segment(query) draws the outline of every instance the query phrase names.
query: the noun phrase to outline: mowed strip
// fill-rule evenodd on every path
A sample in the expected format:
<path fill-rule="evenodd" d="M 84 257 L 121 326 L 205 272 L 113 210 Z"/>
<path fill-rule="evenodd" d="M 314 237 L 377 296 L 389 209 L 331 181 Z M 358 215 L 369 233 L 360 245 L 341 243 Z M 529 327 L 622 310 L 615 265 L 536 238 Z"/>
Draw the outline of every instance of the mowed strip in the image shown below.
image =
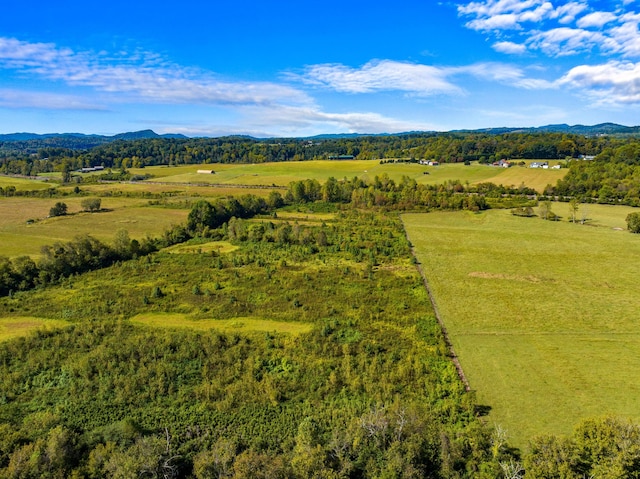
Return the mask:
<path fill-rule="evenodd" d="M 249 333 L 258 332 L 263 333 L 270 332 L 294 334 L 309 333 L 312 329 L 313 325 L 308 323 L 279 321 L 250 317 L 240 317 L 226 320 L 208 319 L 194 319 L 185 314 L 173 313 L 149 313 L 147 314 L 141 314 L 131 318 L 131 323 L 153 327 L 179 329 L 189 329 L 201 331 L 217 331 L 225 333 Z"/>
<path fill-rule="evenodd" d="M 31 317 L 24 317 L 16 317 L 0 318 L 0 341 L 5 341 L 19 337 L 27 336 L 29 334 L 37 330 L 47 330 L 64 327 L 70 324 L 68 322 L 60 320 L 54 320 Z"/>
<path fill-rule="evenodd" d="M 439 310 L 472 388 L 477 391 L 480 402 L 491 407 L 489 419 L 505 428 L 517 445 L 525 446 L 527 438 L 544 433 L 568 434 L 581 418 L 610 414 L 640 420 L 640 381 L 636 379 L 640 361 L 640 335 L 637 330 L 637 265 L 640 260 L 640 238 L 618 228 L 631 208 L 588 205 L 590 222 L 584 225 L 516 217 L 503 209 L 479 214 L 438 212 L 424 215 L 403 215 L 404 224 L 435 297 Z M 562 215 L 567 205 L 554 203 L 552 208 Z"/>

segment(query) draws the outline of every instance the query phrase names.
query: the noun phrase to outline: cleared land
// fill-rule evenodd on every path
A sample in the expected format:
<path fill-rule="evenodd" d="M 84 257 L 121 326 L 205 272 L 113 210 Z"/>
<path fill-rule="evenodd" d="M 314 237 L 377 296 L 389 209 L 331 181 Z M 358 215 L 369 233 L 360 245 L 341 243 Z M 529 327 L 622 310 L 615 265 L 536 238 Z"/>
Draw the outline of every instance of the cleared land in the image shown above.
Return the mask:
<path fill-rule="evenodd" d="M 9 318 L 0 318 L 0 341 L 4 341 L 27 335 L 32 332 L 38 330 L 44 330 L 63 327 L 69 324 L 68 322 L 59 320 L 45 320 L 40 318 L 28 317 L 11 317 Z"/>
<path fill-rule="evenodd" d="M 310 323 L 299 323 L 270 320 L 252 317 L 240 317 L 226 320 L 208 319 L 202 319 L 194 320 L 183 314 L 167 313 L 154 313 L 138 315 L 130 319 L 133 323 L 148 326 L 164 328 L 183 328 L 201 331 L 209 331 L 214 330 L 227 333 L 245 333 L 258 332 L 263 333 L 268 332 L 298 334 L 310 332 L 314 326 Z"/>
<path fill-rule="evenodd" d="M 381 164 L 379 160 L 346 160 L 344 161 L 321 161 L 287 162 L 256 164 L 224 164 L 190 165 L 174 167 L 161 166 L 129 170 L 137 174 L 149 174 L 155 177 L 145 183 L 161 182 L 166 183 L 191 183 L 261 185 L 286 186 L 292 181 L 314 178 L 322 183 L 331 176 L 340 179 L 344 177 L 351 178 L 355 176 L 368 181 L 384 174 L 398 182 L 405 175 L 422 184 L 438 184 L 450 180 L 458 180 L 471 183 L 490 182 L 507 186 L 518 186 L 523 183 L 540 191 L 548 184 L 554 184 L 566 174 L 567 170 L 546 170 L 515 166 L 508 169 L 474 163 L 467 166 L 460 164 L 443 164 L 435 167 L 408 163 L 387 163 Z M 216 174 L 198 174 L 197 169 L 213 169 Z"/>
<path fill-rule="evenodd" d="M 481 214 L 455 213 L 408 214 L 403 216 L 404 223 L 434 294 L 440 312 L 472 388 L 477 390 L 480 403 L 491 406 L 489 421 L 504 426 L 516 445 L 525 446 L 526 438 L 543 433 L 569 433 L 581 418 L 610 414 L 640 420 L 640 382 L 637 375 L 640 365 L 640 335 L 638 327 L 637 265 L 640 261 L 640 237 L 621 230 L 631 208 L 588 205 L 588 222 L 584 225 L 513 216 L 506 210 L 489 211 Z M 553 211 L 568 217 L 567 204 L 553 204 Z"/>
<path fill-rule="evenodd" d="M 14 187 L 18 191 L 23 191 L 44 190 L 55 187 L 57 185 L 40 180 L 35 180 L 26 178 L 22 178 L 6 176 L 0 176 L 0 187 L 4 189 L 8 187 Z"/>
<path fill-rule="evenodd" d="M 93 213 L 82 213 L 80 204 L 84 197 L 42 199 L 38 198 L 10 197 L 0 199 L 0 243 L 2 247 L 1 254 L 5 256 L 38 255 L 42 246 L 52 244 L 57 241 L 69 241 L 78 235 L 87 234 L 106 242 L 112 241 L 116 232 L 121 229 L 127 230 L 131 238 L 141 239 L 148 235 L 154 237 L 173 225 L 184 223 L 188 214 L 189 209 L 175 209 L 149 206 L 148 201 L 137 198 L 102 198 L 102 207 L 105 211 Z M 68 205 L 69 216 L 47 218 L 50 209 L 59 200 Z M 32 223 L 27 223 L 28 220 L 36 220 Z"/>

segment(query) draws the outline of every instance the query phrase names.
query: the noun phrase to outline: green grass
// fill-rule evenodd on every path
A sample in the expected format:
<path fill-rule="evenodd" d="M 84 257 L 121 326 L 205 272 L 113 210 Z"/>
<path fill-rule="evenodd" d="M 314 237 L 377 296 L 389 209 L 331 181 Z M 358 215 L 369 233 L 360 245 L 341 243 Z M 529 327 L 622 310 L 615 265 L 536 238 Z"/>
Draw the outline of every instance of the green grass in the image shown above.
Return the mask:
<path fill-rule="evenodd" d="M 102 198 L 102 207 L 105 211 L 94 213 L 81 212 L 81 197 L 44 199 L 35 198 L 11 197 L 0 199 L 0 242 L 2 246 L 2 255 L 9 256 L 29 255 L 34 256 L 38 255 L 42 246 L 52 244 L 57 241 L 68 241 L 79 235 L 88 234 L 106 242 L 112 241 L 116 232 L 121 229 L 127 230 L 131 238 L 141 239 L 148 235 L 154 237 L 173 225 L 184 223 L 188 214 L 188 209 L 173 209 L 148 206 L 148 201 L 137 198 Z M 69 216 L 47 218 L 49 210 L 59 200 L 68 205 Z M 28 220 L 35 220 L 35 223 L 27 223 Z"/>
<path fill-rule="evenodd" d="M 17 191 L 25 191 L 44 190 L 58 186 L 39 180 L 35 180 L 23 178 L 19 178 L 6 176 L 0 176 L 0 187 L 4 189 L 11 186 L 15 187 Z"/>
<path fill-rule="evenodd" d="M 21 316 L 19 317 L 10 317 L 0 318 L 0 342 L 16 338 L 25 336 L 34 331 L 44 329 L 46 330 L 56 328 L 63 327 L 69 324 L 68 322 L 59 320 L 48 320 L 32 317 Z"/>
<path fill-rule="evenodd" d="M 214 241 L 210 242 L 197 244 L 178 244 L 165 249 L 164 251 L 173 254 L 191 254 L 206 253 L 214 251 L 221 254 L 229 253 L 237 250 L 239 247 L 226 241 Z"/>
<path fill-rule="evenodd" d="M 248 194 L 264 197 L 268 196 L 273 189 L 230 186 L 228 187 L 214 186 L 200 186 L 187 184 L 171 183 L 163 183 L 161 179 L 157 182 L 115 183 L 83 185 L 81 190 L 102 196 L 107 195 L 118 195 L 122 192 L 126 194 L 136 194 L 140 195 L 148 193 L 159 195 L 169 195 L 173 197 L 192 199 L 202 197 L 216 197 L 237 196 Z M 67 189 L 67 186 L 60 189 L 63 190 Z M 279 190 L 282 194 L 285 190 Z"/>
<path fill-rule="evenodd" d="M 243 332 L 241 333 L 268 332 L 296 334 L 308 333 L 312 330 L 313 325 L 309 323 L 301 323 L 270 320 L 253 317 L 239 317 L 232 319 L 223 320 L 213 319 L 190 319 L 187 315 L 172 313 L 148 313 L 135 316 L 130 320 L 135 324 L 139 324 L 147 326 L 164 328 L 181 329 L 183 328 L 200 331 L 209 331 L 213 330 L 226 333 Z"/>
<path fill-rule="evenodd" d="M 565 175 L 568 170 L 548 170 L 514 167 L 507 169 L 475 164 L 467 166 L 460 164 L 445 164 L 435 167 L 404 163 L 390 163 L 380 164 L 380 160 L 319 161 L 266 163 L 262 164 L 227 164 L 193 165 L 174 167 L 149 167 L 138 170 L 131 169 L 131 173 L 148 174 L 155 176 L 150 182 L 177 183 L 239 184 L 248 185 L 270 185 L 287 186 L 290 182 L 313 178 L 323 182 L 330 177 L 341 178 L 351 178 L 355 176 L 369 181 L 386 173 L 392 179 L 399 181 L 403 176 L 407 176 L 422 184 L 437 184 L 457 179 L 464 183 L 492 182 L 509 186 L 523 184 L 541 190 L 549 183 L 553 184 Z M 214 169 L 215 174 L 197 174 L 197 169 Z"/>
<path fill-rule="evenodd" d="M 433 291 L 439 309 L 472 387 L 477 390 L 479 402 L 492 408 L 488 419 L 505 427 L 517 445 L 524 446 L 528 437 L 544 433 L 569 433 L 580 418 L 609 414 L 640 420 L 640 385 L 634 379 L 640 366 L 640 334 L 637 329 L 637 265 L 640 260 L 640 237 L 620 230 L 631 208 L 588 205 L 589 221 L 584 225 L 512 216 L 507 210 L 489 211 L 481 214 L 437 212 L 425 215 L 403 215 L 405 225 Z M 567 217 L 568 204 L 554 204 L 552 210 Z"/>

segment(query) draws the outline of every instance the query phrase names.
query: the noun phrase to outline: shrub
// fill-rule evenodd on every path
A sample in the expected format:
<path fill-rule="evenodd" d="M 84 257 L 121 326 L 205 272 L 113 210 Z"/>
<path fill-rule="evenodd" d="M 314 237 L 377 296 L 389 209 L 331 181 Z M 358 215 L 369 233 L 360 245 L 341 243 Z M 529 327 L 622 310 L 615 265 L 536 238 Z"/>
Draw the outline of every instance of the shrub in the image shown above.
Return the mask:
<path fill-rule="evenodd" d="M 62 202 L 57 202 L 50 210 L 49 212 L 49 216 L 53 217 L 62 216 L 67 214 L 67 209 L 68 209 L 66 204 Z"/>
<path fill-rule="evenodd" d="M 640 213 L 635 212 L 637 213 L 632 213 L 628 214 L 626 218 L 627 226 L 628 230 L 632 233 L 636 233 L 636 234 L 640 233 Z"/>

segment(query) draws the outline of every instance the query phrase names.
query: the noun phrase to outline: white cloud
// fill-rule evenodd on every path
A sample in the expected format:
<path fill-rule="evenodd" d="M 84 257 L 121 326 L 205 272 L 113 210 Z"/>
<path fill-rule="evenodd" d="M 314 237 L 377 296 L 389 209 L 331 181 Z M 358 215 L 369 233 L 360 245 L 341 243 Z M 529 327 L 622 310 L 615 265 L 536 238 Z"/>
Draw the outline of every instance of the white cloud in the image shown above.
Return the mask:
<path fill-rule="evenodd" d="M 559 23 L 564 24 L 568 24 L 574 21 L 576 16 L 588 8 L 588 5 L 582 2 L 570 2 L 556 8 L 555 12 L 555 16 L 559 19 Z"/>
<path fill-rule="evenodd" d="M 621 53 L 626 56 L 631 57 L 635 57 L 640 56 L 640 33 L 639 29 L 640 19 L 640 14 L 631 13 L 621 16 L 619 25 L 610 29 L 607 41 L 604 47 L 608 50 L 614 53 Z"/>
<path fill-rule="evenodd" d="M 467 75 L 483 81 L 499 83 L 517 88 L 534 89 L 552 88 L 553 84 L 544 80 L 527 78 L 521 69 L 504 63 L 492 62 L 481 62 L 469 65 L 452 67 L 444 66 L 439 67 L 386 60 L 378 60 L 367 63 L 360 68 L 353 68 L 342 65 L 328 64 L 309 66 L 303 75 L 290 75 L 290 77 L 311 85 L 319 86 L 346 93 L 373 93 L 381 91 L 400 91 L 411 95 L 424 97 L 440 94 L 467 94 L 466 90 L 454 83 L 453 77 Z"/>
<path fill-rule="evenodd" d="M 492 45 L 492 48 L 497 51 L 502 53 L 513 54 L 519 54 L 526 53 L 527 49 L 526 45 L 516 43 L 509 41 L 500 41 L 502 42 L 497 42 Z"/>
<path fill-rule="evenodd" d="M 640 63 L 612 61 L 605 64 L 595 65 L 582 65 L 573 68 L 558 81 L 559 85 L 575 89 L 580 89 L 600 104 L 623 105 L 640 103 Z"/>
<path fill-rule="evenodd" d="M 539 0 L 516 1 L 512 0 L 488 0 L 484 2 L 473 2 L 466 5 L 458 5 L 458 13 L 461 15 L 477 17 L 465 24 L 467 27 L 475 30 L 484 31 L 498 30 L 521 29 L 521 23 L 528 22 L 539 22 L 558 15 L 549 1 Z"/>
<path fill-rule="evenodd" d="M 593 12 L 582 17 L 576 22 L 577 26 L 581 28 L 596 27 L 601 27 L 608 23 L 615 21 L 618 17 L 616 15 L 610 12 Z"/>
<path fill-rule="evenodd" d="M 14 89 L 0 89 L 0 107 L 16 109 L 23 108 L 40 108 L 52 110 L 105 110 L 105 107 L 79 96 L 60 94 L 41 92 L 23 91 Z"/>
<path fill-rule="evenodd" d="M 487 0 L 483 2 L 472 2 L 466 5 L 458 5 L 458 12 L 465 15 L 487 16 L 493 16 L 506 13 L 519 13 L 530 9 L 534 7 L 538 8 L 548 2 L 541 0 Z"/>
<path fill-rule="evenodd" d="M 426 65 L 385 60 L 373 60 L 359 68 L 353 68 L 339 64 L 323 64 L 307 67 L 303 75 L 298 78 L 308 84 L 328 87 L 337 91 L 352 93 L 370 93 L 376 91 L 402 91 L 419 95 L 431 95 L 441 93 L 460 93 L 460 89 L 446 79 L 447 71 L 441 68 Z"/>
<path fill-rule="evenodd" d="M 77 52 L 48 43 L 31 43 L 9 38 L 0 38 L 0 68 L 11 69 L 38 76 L 46 80 L 58 81 L 71 86 L 88 87 L 104 92 L 124 94 L 128 100 L 148 102 L 195 104 L 270 104 L 274 103 L 295 104 L 311 104 L 312 100 L 303 92 L 288 86 L 269 82 L 233 82 L 221 80 L 208 73 L 191 70 L 163 62 L 157 55 L 144 52 L 135 52 L 131 55 L 121 54 L 113 57 L 89 52 Z"/>
<path fill-rule="evenodd" d="M 555 2 L 536 0 L 517 2 L 509 0 L 486 0 L 482 2 L 473 2 L 457 6 L 459 16 L 470 17 L 465 26 L 494 37 L 493 49 L 506 54 L 522 53 L 524 49 L 515 45 L 525 45 L 529 51 L 538 51 L 554 57 L 573 55 L 588 52 L 604 55 L 621 55 L 627 58 L 640 57 L 640 14 L 633 12 L 625 12 L 626 6 L 614 11 L 595 10 L 590 6 L 596 2 L 584 0 L 578 0 L 559 5 Z M 624 2 L 624 5 L 630 5 L 634 2 Z"/>
<path fill-rule="evenodd" d="M 584 50 L 588 50 L 606 41 L 605 37 L 601 33 L 580 29 L 564 27 L 560 27 L 546 31 L 538 32 L 532 35 L 528 41 L 530 49 L 538 49 L 551 56 L 563 56 L 572 55 Z"/>

